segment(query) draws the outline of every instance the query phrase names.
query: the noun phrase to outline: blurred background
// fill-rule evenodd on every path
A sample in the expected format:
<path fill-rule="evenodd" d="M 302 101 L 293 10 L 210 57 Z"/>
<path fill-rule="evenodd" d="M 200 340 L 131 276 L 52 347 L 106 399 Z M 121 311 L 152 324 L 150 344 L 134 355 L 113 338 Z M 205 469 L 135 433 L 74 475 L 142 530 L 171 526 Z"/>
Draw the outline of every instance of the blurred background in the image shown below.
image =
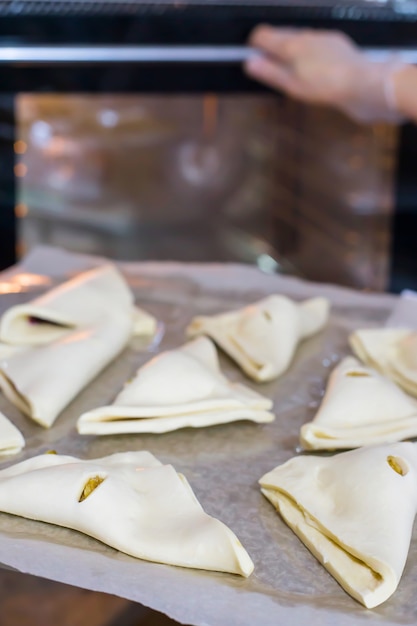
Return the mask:
<path fill-rule="evenodd" d="M 123 260 L 233 261 L 256 264 L 265 271 L 290 273 L 310 279 L 382 291 L 388 287 L 398 129 L 386 125 L 360 126 L 331 110 L 305 106 L 280 96 L 243 94 L 149 95 L 60 95 L 20 93 L 16 99 L 15 173 L 17 184 L 18 254 L 23 255 L 40 242 Z"/>

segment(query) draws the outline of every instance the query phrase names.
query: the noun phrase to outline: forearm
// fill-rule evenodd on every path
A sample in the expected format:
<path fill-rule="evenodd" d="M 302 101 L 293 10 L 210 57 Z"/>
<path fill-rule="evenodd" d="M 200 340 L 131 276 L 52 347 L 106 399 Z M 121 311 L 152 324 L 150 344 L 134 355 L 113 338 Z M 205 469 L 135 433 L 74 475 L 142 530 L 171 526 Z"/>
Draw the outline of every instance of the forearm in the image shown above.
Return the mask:
<path fill-rule="evenodd" d="M 393 98 L 398 112 L 407 119 L 417 123 L 417 67 L 413 66 L 405 66 L 393 75 Z"/>

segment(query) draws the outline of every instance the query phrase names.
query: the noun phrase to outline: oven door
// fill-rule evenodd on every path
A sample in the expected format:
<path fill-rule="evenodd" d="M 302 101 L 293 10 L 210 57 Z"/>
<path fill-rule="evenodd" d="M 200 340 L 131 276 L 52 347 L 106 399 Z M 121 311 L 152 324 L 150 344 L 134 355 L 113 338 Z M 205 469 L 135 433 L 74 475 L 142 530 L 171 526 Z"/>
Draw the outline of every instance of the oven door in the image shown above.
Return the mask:
<path fill-rule="evenodd" d="M 252 5 L 239 2 L 217 3 L 126 3 L 85 1 L 81 12 L 79 3 L 61 1 L 31 2 L 23 0 L 16 9 L 13 3 L 0 0 L 0 130 L 0 148 L 2 163 L 0 171 L 1 230 L 0 267 L 6 267 L 16 260 L 16 179 L 22 172 L 16 151 L 16 95 L 23 93 L 97 93 L 188 94 L 197 93 L 234 94 L 269 93 L 244 75 L 240 64 L 252 52 L 243 46 L 250 31 L 259 22 L 278 24 L 342 29 L 360 44 L 382 55 L 389 48 L 401 47 L 409 60 L 414 59 L 412 46 L 416 44 L 414 8 L 413 3 L 347 2 L 338 4 L 323 2 L 301 7 L 296 3 L 274 2 Z M 414 271 L 416 242 L 416 215 L 417 195 L 412 168 L 415 161 L 414 129 L 405 127 L 400 136 L 390 258 L 390 275 L 385 285 L 395 290 L 417 286 L 417 275 Z M 288 237 L 298 238 L 292 224 Z"/>

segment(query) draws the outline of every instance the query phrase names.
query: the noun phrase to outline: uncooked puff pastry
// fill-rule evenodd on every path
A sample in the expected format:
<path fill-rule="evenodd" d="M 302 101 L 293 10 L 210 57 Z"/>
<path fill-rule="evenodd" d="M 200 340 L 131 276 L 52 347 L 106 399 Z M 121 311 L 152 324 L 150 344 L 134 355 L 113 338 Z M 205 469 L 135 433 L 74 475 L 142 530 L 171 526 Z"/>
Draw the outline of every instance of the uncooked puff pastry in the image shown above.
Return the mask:
<path fill-rule="evenodd" d="M 249 576 L 253 570 L 253 563 L 238 539 L 226 525 L 205 513 L 184 476 L 178 474 L 171 465 L 163 465 L 148 452 L 126 452 L 99 459 L 87 460 L 52 454 L 41 455 L 0 471 L 0 511 L 73 529 L 89 535 L 118 550 L 137 558 L 172 565 L 225 572 Z"/>
<path fill-rule="evenodd" d="M 133 333 L 151 333 L 155 320 L 146 313 L 134 307 L 132 294 L 123 278 L 114 266 L 109 264 L 80 275 L 28 304 L 13 307 L 4 314 L 0 323 L 0 335 L 4 343 L 0 344 L 0 387 L 9 400 L 23 412 L 44 427 L 50 427 L 61 412 L 90 381 L 124 349 Z"/>
<path fill-rule="evenodd" d="M 325 326 L 329 312 L 329 302 L 323 298 L 313 298 L 299 304 L 284 296 L 273 295 L 240 310 L 213 316 L 200 316 L 193 319 L 187 330 L 188 336 L 208 335 L 239 365 L 248 376 L 259 382 L 269 381 L 282 375 L 288 368 L 293 358 L 298 345 L 302 340 L 315 334 Z"/>
<path fill-rule="evenodd" d="M 358 447 L 371 444 L 386 443 L 417 436 L 417 402 L 405 393 L 389 379 L 381 375 L 374 369 L 364 366 L 355 357 L 346 357 L 331 374 L 326 392 L 321 405 L 313 421 L 304 425 L 301 429 L 300 437 L 301 443 L 305 449 L 327 450 Z"/>
<path fill-rule="evenodd" d="M 275 416 L 270 412 L 272 401 L 241 384 L 229 382 L 220 371 L 217 354 L 214 345 L 208 338 L 200 337 L 180 348 L 159 354 L 138 370 L 136 376 L 125 386 L 112 405 L 101 407 L 84 414 L 78 420 L 77 427 L 80 434 L 155 433 L 162 433 L 186 427 L 202 427 L 246 419 L 258 422 L 271 422 Z"/>
<path fill-rule="evenodd" d="M 0 340 L 6 344 L 27 346 L 45 344 L 65 336 L 70 330 L 88 327 L 103 319 L 110 311 L 121 310 L 130 315 L 132 320 L 132 331 L 136 334 L 152 334 L 156 327 L 156 320 L 146 312 L 134 306 L 133 296 L 123 277 L 112 264 L 107 264 L 95 269 L 84 272 L 28 303 L 12 307 L 4 313 L 0 320 Z"/>
<path fill-rule="evenodd" d="M 351 347 L 357 356 L 364 362 L 370 365 L 392 379 L 406 391 L 413 396 L 417 396 L 417 332 L 409 329 L 382 328 L 380 329 L 371 329 L 359 330 L 353 333 L 350 338 Z"/>
<path fill-rule="evenodd" d="M 25 445 L 25 441 L 21 433 L 10 421 L 4 414 L 0 412 L 0 455 L 8 455 L 15 454 L 21 451 Z"/>
<path fill-rule="evenodd" d="M 417 509 L 417 444 L 405 442 L 378 446 L 370 446 L 328 457 L 302 456 L 294 458 L 263 476 L 260 481 L 262 492 L 278 510 L 285 521 L 316 557 L 350 595 L 370 609 L 388 599 L 398 586 L 407 558 L 413 525 Z"/>

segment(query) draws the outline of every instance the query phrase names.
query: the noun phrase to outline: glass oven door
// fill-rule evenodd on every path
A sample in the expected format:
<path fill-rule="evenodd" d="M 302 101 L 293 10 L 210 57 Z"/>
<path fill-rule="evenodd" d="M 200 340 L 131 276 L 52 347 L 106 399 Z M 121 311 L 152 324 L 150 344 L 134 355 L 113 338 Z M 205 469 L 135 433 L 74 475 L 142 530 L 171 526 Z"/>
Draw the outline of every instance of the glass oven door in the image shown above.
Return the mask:
<path fill-rule="evenodd" d="M 255 261 L 267 271 L 292 271 L 316 280 L 329 280 L 366 288 L 401 288 L 404 276 L 411 287 L 408 272 L 397 273 L 404 221 L 397 220 L 404 204 L 404 172 L 409 172 L 413 149 L 393 128 L 356 128 L 332 113 L 306 108 L 271 94 L 244 76 L 240 62 L 250 51 L 242 47 L 252 27 L 260 22 L 339 28 L 353 36 L 357 42 L 379 52 L 400 45 L 409 48 L 416 43 L 413 0 L 406 2 L 318 2 L 307 4 L 269 0 L 257 5 L 241 2 L 97 2 L 76 2 L 23 0 L 17 4 L 0 0 L 0 137 L 1 267 L 11 264 L 31 241 L 47 240 L 59 245 L 91 246 L 94 227 L 113 246 L 114 256 L 173 257 L 188 250 L 193 260 L 232 260 Z M 408 181 L 407 216 L 415 220 L 414 186 Z M 49 120 L 42 109 L 52 102 L 63 113 L 60 121 L 55 112 Z M 83 236 L 78 233 L 69 241 L 78 219 L 84 225 Z M 214 238 L 217 243 L 206 252 L 202 242 Z M 176 253 L 169 248 L 177 231 Z M 158 240 L 161 247 L 151 250 L 149 244 Z M 209 234 L 217 224 L 219 237 Z M 408 220 L 408 245 L 412 238 Z M 119 237 L 108 231 L 115 227 Z"/>

